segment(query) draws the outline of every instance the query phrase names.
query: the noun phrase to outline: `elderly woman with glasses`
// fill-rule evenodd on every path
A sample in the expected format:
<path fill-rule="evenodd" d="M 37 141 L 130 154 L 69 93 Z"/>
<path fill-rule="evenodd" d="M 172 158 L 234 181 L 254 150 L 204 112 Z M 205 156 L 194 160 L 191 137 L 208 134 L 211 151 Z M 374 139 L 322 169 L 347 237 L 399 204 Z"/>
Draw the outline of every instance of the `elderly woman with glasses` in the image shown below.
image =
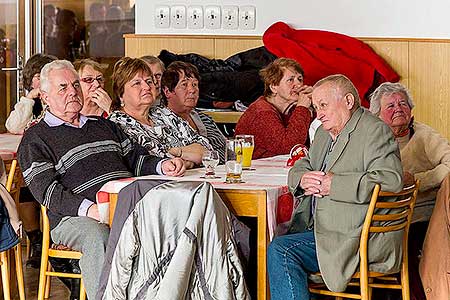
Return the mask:
<path fill-rule="evenodd" d="M 420 187 L 410 229 L 409 246 L 409 265 L 412 294 L 417 299 L 425 299 L 418 274 L 419 255 L 420 255 L 428 225 L 435 203 L 437 192 L 442 182 L 450 172 L 450 148 L 449 141 L 428 125 L 414 121 L 412 114 L 413 104 L 412 99 L 406 87 L 399 83 L 385 82 L 378 87 L 371 96 L 370 105 L 370 111 L 384 121 L 392 130 L 399 145 L 404 174 L 404 181 L 406 185 L 413 183 L 415 179 L 420 179 Z"/>
<path fill-rule="evenodd" d="M 118 124 L 132 140 L 142 145 L 152 154 L 161 157 L 180 157 L 186 161 L 186 167 L 192 167 L 201 163 L 202 155 L 206 149 L 212 149 L 207 139 L 201 136 L 197 133 L 186 123 L 168 124 L 155 119 L 150 112 L 155 101 L 156 89 L 153 79 L 153 75 L 150 68 L 142 59 L 125 57 L 116 63 L 113 74 L 113 86 L 114 96 L 112 106 L 114 111 L 108 118 Z"/>
<path fill-rule="evenodd" d="M 110 111 L 112 101 L 105 89 L 104 90 L 105 84 L 104 72 L 107 67 L 91 59 L 81 59 L 83 60 L 78 60 L 73 63 L 75 69 L 78 73 L 80 80 L 84 101 L 83 107 L 80 114 L 91 116 L 102 116 L 106 117 Z"/>

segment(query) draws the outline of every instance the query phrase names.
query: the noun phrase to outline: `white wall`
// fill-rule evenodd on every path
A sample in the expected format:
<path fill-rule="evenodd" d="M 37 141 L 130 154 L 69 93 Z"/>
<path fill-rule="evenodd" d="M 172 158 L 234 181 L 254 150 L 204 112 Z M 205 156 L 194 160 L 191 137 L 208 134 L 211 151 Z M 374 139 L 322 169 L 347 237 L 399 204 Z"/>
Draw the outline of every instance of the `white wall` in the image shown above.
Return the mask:
<path fill-rule="evenodd" d="M 450 0 L 309 0 L 209 0 L 205 1 L 193 0 L 136 0 L 136 33 L 143 34 L 203 34 L 226 35 L 262 35 L 267 28 L 276 21 L 283 21 L 296 28 L 306 28 L 328 30 L 359 37 L 401 37 L 424 38 L 450 38 Z M 197 30 L 185 29 L 160 29 L 154 27 L 154 11 L 156 5 L 196 5 L 252 5 L 256 7 L 256 30 L 215 30 L 201 29 Z"/>

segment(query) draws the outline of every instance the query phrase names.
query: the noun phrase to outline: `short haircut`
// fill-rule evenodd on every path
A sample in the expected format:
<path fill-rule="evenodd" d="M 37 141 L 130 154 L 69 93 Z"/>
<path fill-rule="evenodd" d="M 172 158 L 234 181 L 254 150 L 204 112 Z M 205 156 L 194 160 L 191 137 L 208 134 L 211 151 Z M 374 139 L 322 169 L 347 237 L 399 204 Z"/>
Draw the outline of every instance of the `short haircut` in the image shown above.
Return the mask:
<path fill-rule="evenodd" d="M 112 110 L 116 110 L 120 109 L 121 100 L 119 99 L 123 96 L 125 85 L 126 83 L 132 80 L 135 75 L 140 72 L 148 74 L 149 76 L 153 76 L 150 68 L 142 59 L 136 58 L 124 57 L 115 63 L 112 77 L 113 85 L 113 89 Z"/>
<path fill-rule="evenodd" d="M 335 75 L 330 75 L 316 82 L 317 83 L 313 86 L 313 90 L 325 84 L 329 83 L 333 84 L 336 88 L 338 88 L 340 92 L 342 97 L 349 93 L 352 94 L 355 100 L 355 104 L 352 110 L 353 112 L 357 108 L 361 106 L 361 101 L 359 95 L 359 94 L 356 88 L 349 78 L 342 74 L 333 74 Z"/>
<path fill-rule="evenodd" d="M 90 66 L 95 70 L 104 74 L 104 73 L 108 67 L 108 65 L 106 64 L 101 64 L 94 60 L 89 58 L 85 58 L 87 59 L 79 59 L 73 62 L 73 65 L 76 71 L 80 73 L 81 73 L 86 66 Z"/>
<path fill-rule="evenodd" d="M 370 99 L 370 107 L 369 109 L 374 115 L 379 116 L 381 108 L 381 99 L 385 96 L 389 96 L 393 94 L 399 93 L 404 95 L 411 110 L 415 107 L 411 96 L 408 90 L 405 86 L 400 83 L 384 82 L 371 94 Z"/>
<path fill-rule="evenodd" d="M 72 63 L 66 60 L 55 60 L 45 65 L 42 69 L 40 75 L 40 87 L 41 91 L 47 92 L 48 94 L 50 85 L 49 75 L 51 71 L 56 70 L 61 70 L 66 69 L 72 71 L 77 76 L 75 77 L 79 77 L 72 64 Z"/>
<path fill-rule="evenodd" d="M 52 55 L 38 53 L 33 55 L 28 59 L 28 60 L 25 65 L 22 72 L 23 78 L 23 84 L 25 89 L 29 91 L 32 90 L 32 80 L 34 76 L 35 75 L 40 73 L 42 69 L 46 64 L 51 62 L 57 60 L 58 58 Z"/>
<path fill-rule="evenodd" d="M 167 99 L 164 92 L 164 88 L 167 88 L 169 91 L 173 91 L 177 85 L 180 79 L 180 74 L 184 73 L 186 77 L 190 78 L 194 78 L 200 81 L 200 76 L 198 70 L 196 66 L 192 64 L 180 61 L 173 61 L 167 68 L 164 72 L 161 80 L 162 100 L 164 105 L 167 105 Z"/>
<path fill-rule="evenodd" d="M 304 77 L 304 71 L 301 66 L 298 62 L 292 59 L 288 58 L 278 58 L 272 62 L 263 69 L 259 73 L 264 83 L 264 91 L 263 95 L 266 97 L 269 97 L 273 95 L 273 93 L 270 87 L 272 85 L 278 85 L 283 77 L 284 73 L 286 69 L 299 73 Z"/>
<path fill-rule="evenodd" d="M 165 66 L 163 62 L 157 57 L 156 56 L 146 55 L 147 56 L 143 56 L 139 58 L 143 60 L 147 63 L 153 65 L 155 64 L 159 64 L 162 71 L 164 72 L 165 70 Z"/>

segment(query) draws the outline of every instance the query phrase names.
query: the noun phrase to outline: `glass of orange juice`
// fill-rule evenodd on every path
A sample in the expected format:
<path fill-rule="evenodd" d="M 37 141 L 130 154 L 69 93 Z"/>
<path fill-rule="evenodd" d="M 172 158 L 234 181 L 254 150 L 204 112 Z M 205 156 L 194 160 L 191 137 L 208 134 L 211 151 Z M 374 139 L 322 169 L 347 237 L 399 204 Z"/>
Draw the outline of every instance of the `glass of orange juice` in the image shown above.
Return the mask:
<path fill-rule="evenodd" d="M 249 169 L 251 168 L 252 156 L 254 148 L 254 136 L 252 135 L 236 135 L 236 139 L 238 139 L 242 141 L 242 152 L 243 156 L 242 165 L 243 169 Z"/>

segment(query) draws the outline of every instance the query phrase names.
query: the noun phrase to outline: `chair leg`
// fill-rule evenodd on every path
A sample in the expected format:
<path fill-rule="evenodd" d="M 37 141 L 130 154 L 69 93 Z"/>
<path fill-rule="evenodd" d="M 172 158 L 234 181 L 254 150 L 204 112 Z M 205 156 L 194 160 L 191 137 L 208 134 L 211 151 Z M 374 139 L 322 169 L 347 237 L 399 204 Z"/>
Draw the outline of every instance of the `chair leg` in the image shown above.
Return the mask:
<path fill-rule="evenodd" d="M 3 290 L 4 300 L 10 300 L 10 289 L 9 274 L 8 255 L 7 250 L 0 253 L 1 269 L 1 273 Z"/>
<path fill-rule="evenodd" d="M 24 277 L 23 273 L 22 252 L 21 243 L 20 243 L 14 247 L 15 260 L 16 266 L 16 273 L 18 286 L 19 298 L 21 300 L 25 300 L 25 296 Z"/>
<path fill-rule="evenodd" d="M 47 278 L 45 286 L 45 290 L 44 299 L 48 299 L 50 295 L 51 282 L 52 278 L 51 276 L 47 276 Z M 50 263 L 48 263 L 47 271 L 52 271 L 52 267 Z"/>
<path fill-rule="evenodd" d="M 28 237 L 27 235 L 26 240 L 26 255 L 27 259 L 29 259 L 31 254 L 31 243 L 29 238 Z"/>
<path fill-rule="evenodd" d="M 47 282 L 47 279 L 49 279 L 46 274 L 47 269 L 49 264 L 48 259 L 48 249 L 43 248 L 42 251 L 41 261 L 40 272 L 39 281 L 38 296 L 37 300 L 44 300 Z"/>
<path fill-rule="evenodd" d="M 82 278 L 80 281 L 80 300 L 86 300 L 86 293 L 83 280 Z"/>

